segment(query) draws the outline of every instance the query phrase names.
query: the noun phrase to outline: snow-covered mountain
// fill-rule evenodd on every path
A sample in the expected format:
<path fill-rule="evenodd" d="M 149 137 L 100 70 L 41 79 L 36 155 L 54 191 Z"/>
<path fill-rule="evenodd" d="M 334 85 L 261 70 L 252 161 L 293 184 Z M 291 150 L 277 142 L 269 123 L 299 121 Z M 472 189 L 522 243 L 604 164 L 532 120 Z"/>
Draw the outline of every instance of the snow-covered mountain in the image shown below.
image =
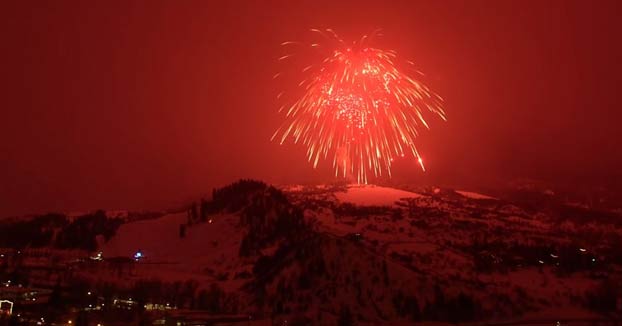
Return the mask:
<path fill-rule="evenodd" d="M 495 320 L 553 319 L 563 314 L 565 318 L 591 318 L 611 309 L 621 297 L 610 292 L 621 288 L 622 256 L 618 251 L 622 232 L 622 221 L 616 213 L 591 211 L 551 201 L 540 210 L 525 202 L 470 191 L 435 188 L 419 191 L 367 185 L 286 186 L 275 188 L 256 181 L 241 181 L 214 192 L 213 198 L 189 206 L 187 211 L 124 221 L 110 237 L 98 239 L 98 249 L 84 254 L 97 257 L 73 268 L 71 276 L 86 280 L 99 290 L 105 285 L 131 292 L 134 286 L 151 280 L 162 284 L 189 284 L 189 295 L 197 299 L 176 301 L 176 308 L 207 309 L 215 313 L 249 313 L 259 320 L 279 318 L 320 325 L 337 323 L 349 318 L 363 324 L 397 324 L 425 320 L 445 322 Z M 202 296 L 217 296 L 208 306 L 200 300 Z M 155 296 L 143 299 L 151 302 L 165 299 Z"/>

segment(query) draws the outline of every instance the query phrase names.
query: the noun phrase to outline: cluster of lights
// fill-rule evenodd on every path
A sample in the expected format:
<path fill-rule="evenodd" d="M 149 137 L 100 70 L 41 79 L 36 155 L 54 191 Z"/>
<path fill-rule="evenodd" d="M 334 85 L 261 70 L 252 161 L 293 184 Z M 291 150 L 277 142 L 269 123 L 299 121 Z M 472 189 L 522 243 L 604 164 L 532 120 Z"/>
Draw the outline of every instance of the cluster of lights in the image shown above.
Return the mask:
<path fill-rule="evenodd" d="M 358 133 L 364 133 L 364 129 L 369 119 L 371 112 L 364 104 L 364 100 L 362 96 L 346 91 L 341 90 L 335 91 L 329 90 L 325 90 L 326 98 L 322 104 L 325 109 L 330 110 L 334 112 L 335 119 L 345 122 L 345 128 L 356 128 Z"/>
<path fill-rule="evenodd" d="M 137 251 L 134 255 L 133 257 L 135 261 L 138 261 L 144 257 L 143 253 L 141 251 Z"/>
<path fill-rule="evenodd" d="M 96 260 L 99 261 L 103 260 L 103 254 L 101 251 L 99 252 L 94 256 L 90 257 L 92 260 Z"/>

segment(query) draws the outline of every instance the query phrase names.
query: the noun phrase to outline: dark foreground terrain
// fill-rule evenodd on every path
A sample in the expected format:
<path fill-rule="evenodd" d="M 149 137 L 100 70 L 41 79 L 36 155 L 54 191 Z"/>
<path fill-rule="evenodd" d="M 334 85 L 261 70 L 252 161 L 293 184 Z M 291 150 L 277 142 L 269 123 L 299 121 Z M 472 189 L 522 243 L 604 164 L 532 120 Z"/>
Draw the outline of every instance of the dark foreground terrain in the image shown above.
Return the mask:
<path fill-rule="evenodd" d="M 447 324 L 618 325 L 622 314 L 622 215 L 607 192 L 582 197 L 533 185 L 522 185 L 486 194 L 435 187 L 431 188 L 330 185 L 273 187 L 257 181 L 241 180 L 181 209 L 164 212 L 95 212 L 83 214 L 52 214 L 0 221 L 0 275 L 1 325 L 376 325 Z"/>

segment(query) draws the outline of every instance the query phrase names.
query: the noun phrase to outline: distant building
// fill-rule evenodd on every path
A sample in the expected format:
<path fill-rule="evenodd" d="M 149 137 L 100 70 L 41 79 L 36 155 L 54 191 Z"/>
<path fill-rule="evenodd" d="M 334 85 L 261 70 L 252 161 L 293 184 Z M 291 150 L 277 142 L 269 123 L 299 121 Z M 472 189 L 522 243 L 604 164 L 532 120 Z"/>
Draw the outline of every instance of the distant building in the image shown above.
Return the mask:
<path fill-rule="evenodd" d="M 39 304 L 43 304 L 47 303 L 49 298 L 52 291 L 47 289 L 39 289 L 11 286 L 9 287 L 0 287 L 0 297 L 3 300 L 9 300 L 14 303 L 18 303 L 21 305 Z"/>
<path fill-rule="evenodd" d="M 121 309 L 132 310 L 135 306 L 138 303 L 130 298 L 126 300 L 124 299 L 114 299 L 113 302 L 113 306 L 116 308 Z"/>
<path fill-rule="evenodd" d="M 12 313 L 13 306 L 13 302 L 8 300 L 0 300 L 0 315 L 11 315 Z"/>

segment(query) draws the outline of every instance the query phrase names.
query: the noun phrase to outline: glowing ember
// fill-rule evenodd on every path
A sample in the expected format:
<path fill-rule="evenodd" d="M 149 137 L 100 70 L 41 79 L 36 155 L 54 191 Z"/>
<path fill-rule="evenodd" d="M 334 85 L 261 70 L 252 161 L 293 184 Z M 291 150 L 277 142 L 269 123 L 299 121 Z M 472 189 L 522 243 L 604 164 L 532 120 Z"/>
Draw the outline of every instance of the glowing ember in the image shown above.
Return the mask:
<path fill-rule="evenodd" d="M 288 106 L 286 123 L 274 133 L 272 139 L 278 138 L 281 144 L 290 138 L 307 146 L 307 157 L 316 168 L 320 159 L 326 159 L 331 155 L 336 175 L 356 175 L 357 181 L 366 183 L 370 170 L 374 176 L 391 175 L 391 165 L 395 157 L 404 157 L 409 151 L 424 170 L 423 161 L 415 145 L 415 140 L 421 127 L 429 128 L 423 113 L 430 112 L 445 120 L 445 115 L 441 106 L 442 99 L 421 83 L 398 70 L 395 62 L 397 53 L 367 46 L 371 37 L 364 36 L 360 41 L 348 46 L 331 30 L 322 31 L 312 30 L 337 43 L 319 64 L 306 67 L 303 71 L 309 76 L 298 85 L 304 89 L 304 94 Z M 322 50 L 322 46 L 315 43 L 310 47 Z M 284 42 L 284 46 L 299 44 L 294 42 Z M 281 60 L 287 59 L 292 55 L 284 55 Z"/>

